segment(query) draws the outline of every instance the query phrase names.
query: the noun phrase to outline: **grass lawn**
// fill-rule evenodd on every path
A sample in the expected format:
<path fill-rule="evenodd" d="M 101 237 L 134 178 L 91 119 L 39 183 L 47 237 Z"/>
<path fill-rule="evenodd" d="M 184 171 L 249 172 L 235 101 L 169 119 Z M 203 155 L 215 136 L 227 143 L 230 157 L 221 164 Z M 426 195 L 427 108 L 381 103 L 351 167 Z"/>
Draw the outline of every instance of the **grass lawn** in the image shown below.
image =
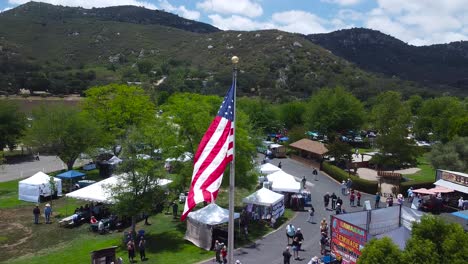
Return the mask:
<path fill-rule="evenodd" d="M 122 257 L 127 264 L 127 254 L 122 242 L 124 232 L 116 232 L 104 235 L 100 235 L 90 232 L 88 223 L 72 229 L 59 227 L 58 220 L 71 214 L 75 208 L 87 202 L 62 197 L 51 202 L 54 212 L 54 219 L 52 225 L 40 224 L 35 226 L 32 222 L 32 213 L 33 203 L 18 201 L 17 196 L 18 180 L 0 183 L 0 229 L 4 231 L 0 237 L 0 246 L 2 253 L 0 257 L 0 263 L 26 264 L 47 263 L 74 263 L 78 264 L 89 263 L 91 251 L 112 246 L 118 246 L 117 255 Z M 172 216 L 162 213 L 150 217 L 149 221 L 152 225 L 147 227 L 138 222 L 137 230 L 142 229 L 146 230 L 148 263 L 163 263 L 167 264 L 178 263 L 195 263 L 213 257 L 213 252 L 203 250 L 183 239 L 187 223 L 172 219 Z M 236 246 L 249 243 L 274 230 L 263 223 L 251 223 L 249 227 L 249 235 L 247 239 L 241 236 L 236 237 Z M 240 211 L 242 198 L 251 193 L 254 190 L 237 189 L 236 194 L 236 211 Z M 218 204 L 227 209 L 228 194 L 227 190 L 221 190 L 218 198 Z M 284 216 L 276 222 L 277 227 L 292 217 L 295 213 L 287 209 Z M 42 212 L 45 202 L 40 205 Z M 40 221 L 44 221 L 42 216 Z M 236 225 L 236 235 L 238 230 Z"/>
<path fill-rule="evenodd" d="M 418 168 L 422 170 L 414 174 L 405 175 L 405 177 L 415 182 L 427 182 L 434 181 L 435 179 L 435 170 L 430 164 L 425 155 L 418 157 Z"/>
<path fill-rule="evenodd" d="M 2 182 L 0 184 L 0 209 L 12 208 L 30 205 L 31 203 L 26 202 L 18 200 L 18 184 L 19 180 L 12 180 L 14 181 Z"/>

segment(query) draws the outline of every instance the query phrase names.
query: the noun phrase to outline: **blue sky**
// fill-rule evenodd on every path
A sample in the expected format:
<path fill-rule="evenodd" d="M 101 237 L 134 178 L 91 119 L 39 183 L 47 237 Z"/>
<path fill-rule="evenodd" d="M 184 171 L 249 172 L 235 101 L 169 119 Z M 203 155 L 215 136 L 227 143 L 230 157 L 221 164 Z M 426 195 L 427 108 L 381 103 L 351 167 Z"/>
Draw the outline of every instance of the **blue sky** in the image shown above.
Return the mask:
<path fill-rule="evenodd" d="M 336 30 L 354 27 L 363 27 L 375 29 L 417 46 L 451 42 L 453 41 L 468 40 L 468 0 L 92 0 L 41 0 L 44 2 L 69 6 L 79 6 L 87 8 L 121 5 L 133 5 L 142 6 L 152 9 L 163 9 L 169 12 L 178 14 L 183 17 L 208 23 L 225 30 L 244 30 L 275 29 L 306 34 L 330 32 Z M 27 2 L 27 0 L 0 0 L 0 11 L 4 11 Z"/>

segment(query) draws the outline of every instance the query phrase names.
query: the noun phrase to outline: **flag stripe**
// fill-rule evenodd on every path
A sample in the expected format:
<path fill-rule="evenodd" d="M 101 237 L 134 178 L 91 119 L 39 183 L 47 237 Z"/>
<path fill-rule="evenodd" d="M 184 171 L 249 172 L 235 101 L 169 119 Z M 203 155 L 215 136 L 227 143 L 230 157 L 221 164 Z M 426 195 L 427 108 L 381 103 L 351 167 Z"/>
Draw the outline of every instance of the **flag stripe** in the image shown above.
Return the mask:
<path fill-rule="evenodd" d="M 234 121 L 234 84 L 225 97 L 218 113 L 208 128 L 203 137 L 196 152 L 194 160 L 194 168 L 192 178 L 191 187 L 184 207 L 184 211 L 181 217 L 182 222 L 186 218 L 189 212 L 195 207 L 197 203 L 204 201 L 209 202 L 217 198 L 218 193 L 222 180 L 223 174 L 227 165 L 233 159 Z"/>

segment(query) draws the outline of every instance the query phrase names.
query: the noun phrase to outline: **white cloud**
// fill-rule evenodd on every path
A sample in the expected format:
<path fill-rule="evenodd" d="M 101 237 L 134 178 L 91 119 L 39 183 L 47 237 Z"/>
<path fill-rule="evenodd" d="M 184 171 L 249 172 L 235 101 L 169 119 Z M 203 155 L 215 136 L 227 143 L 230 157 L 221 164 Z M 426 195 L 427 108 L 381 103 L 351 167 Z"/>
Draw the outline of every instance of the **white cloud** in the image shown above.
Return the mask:
<path fill-rule="evenodd" d="M 260 4 L 259 4 L 253 0 L 205 0 L 196 4 L 197 8 L 204 10 L 206 12 L 225 14 L 234 14 L 242 16 L 251 17 L 249 18 L 261 16 L 263 14 L 263 10 Z"/>
<path fill-rule="evenodd" d="M 200 18 L 200 12 L 193 10 L 188 10 L 184 5 L 178 6 L 174 6 L 171 4 L 166 0 L 160 0 L 160 6 L 161 8 L 167 10 L 165 11 L 172 12 L 178 14 L 183 17 L 188 19 L 197 20 Z"/>
<path fill-rule="evenodd" d="M 323 33 L 329 31 L 322 25 L 328 22 L 311 13 L 306 12 L 299 10 L 291 10 L 289 11 L 274 13 L 272 16 L 272 21 L 278 25 L 278 29 L 285 31 L 297 33 L 307 34 L 316 33 Z"/>
<path fill-rule="evenodd" d="M 339 9 L 337 16 L 339 19 L 346 20 L 356 21 L 361 20 L 364 18 L 363 14 L 359 12 L 349 9 L 341 9 L 340 11 Z"/>
<path fill-rule="evenodd" d="M 211 19 L 213 25 L 223 30 L 251 30 L 272 29 L 277 27 L 272 23 L 255 21 L 249 18 L 236 15 L 234 15 L 227 17 L 223 17 L 218 14 L 215 14 L 207 16 Z"/>
<path fill-rule="evenodd" d="M 209 15 L 213 25 L 224 30 L 249 30 L 272 29 L 277 29 L 289 32 L 307 34 L 328 32 L 328 31 L 323 24 L 327 23 L 334 28 L 335 23 L 339 24 L 339 21 L 333 21 L 329 23 L 326 21 L 311 13 L 298 10 L 291 10 L 289 11 L 274 13 L 269 21 L 259 21 L 249 18 L 237 15 L 232 15 L 228 17 L 224 17 L 218 14 Z"/>
<path fill-rule="evenodd" d="M 123 5 L 127 5 L 142 6 L 149 9 L 157 9 L 156 5 L 149 2 L 144 1 L 132 0 L 95 0 L 91 1 L 73 0 L 40 0 L 43 2 L 55 5 L 70 6 L 87 8 L 98 7 L 119 6 Z M 16 5 L 26 3 L 31 0 L 8 0 L 8 3 Z"/>
<path fill-rule="evenodd" d="M 324 2 L 336 4 L 343 6 L 349 6 L 358 4 L 363 1 L 361 0 L 321 0 L 321 2 Z"/>
<path fill-rule="evenodd" d="M 466 0 L 446 0 L 442 1 L 422 0 L 415 1 L 399 0 L 377 0 L 377 7 L 368 13 L 368 18 L 364 19 L 364 26 L 379 30 L 414 45 L 422 45 L 438 43 L 444 43 L 461 40 L 467 40 L 467 33 L 465 30 L 468 26 L 468 19 L 465 17 L 468 12 L 468 5 Z"/>

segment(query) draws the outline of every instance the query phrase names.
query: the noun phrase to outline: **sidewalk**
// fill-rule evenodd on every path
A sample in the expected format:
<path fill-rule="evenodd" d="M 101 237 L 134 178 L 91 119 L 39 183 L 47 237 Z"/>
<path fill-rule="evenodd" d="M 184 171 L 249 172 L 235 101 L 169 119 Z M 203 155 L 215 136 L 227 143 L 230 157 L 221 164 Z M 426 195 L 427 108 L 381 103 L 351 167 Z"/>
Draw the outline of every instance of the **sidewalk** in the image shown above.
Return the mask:
<path fill-rule="evenodd" d="M 304 236 L 304 241 L 302 247 L 305 251 L 301 251 L 299 255 L 302 260 L 295 260 L 291 259 L 291 263 L 307 263 L 314 256 L 320 256 L 320 248 L 319 244 L 320 236 L 320 230 L 319 223 L 321 219 L 325 217 L 328 223 L 330 220 L 330 216 L 335 212 L 325 210 L 323 203 L 323 197 L 326 192 L 332 193 L 333 192 L 339 196 L 341 195 L 340 185 L 332 179 L 320 172 L 319 173 L 318 181 L 313 181 L 312 167 L 290 159 L 275 159 L 270 162 L 275 166 L 281 161 L 283 170 L 288 173 L 294 176 L 299 180 L 306 175 L 307 183 L 307 187 L 311 192 L 313 205 L 315 209 L 314 221 L 318 224 L 313 224 L 306 222 L 308 215 L 307 211 L 297 213 L 296 217 L 290 221 L 296 228 L 300 227 Z M 283 226 L 263 238 L 257 240 L 253 246 L 240 248 L 234 253 L 234 260 L 238 259 L 245 264 L 251 263 L 262 264 L 282 264 L 283 260 L 282 253 L 287 245 L 287 239 L 285 233 L 285 227 Z M 341 197 L 344 203 L 344 208 L 349 212 L 364 210 L 361 207 L 350 207 L 348 196 Z M 361 205 L 366 200 L 370 200 L 372 205 L 374 204 L 374 195 L 362 194 Z M 207 264 L 213 264 L 213 258 L 202 263 Z"/>

